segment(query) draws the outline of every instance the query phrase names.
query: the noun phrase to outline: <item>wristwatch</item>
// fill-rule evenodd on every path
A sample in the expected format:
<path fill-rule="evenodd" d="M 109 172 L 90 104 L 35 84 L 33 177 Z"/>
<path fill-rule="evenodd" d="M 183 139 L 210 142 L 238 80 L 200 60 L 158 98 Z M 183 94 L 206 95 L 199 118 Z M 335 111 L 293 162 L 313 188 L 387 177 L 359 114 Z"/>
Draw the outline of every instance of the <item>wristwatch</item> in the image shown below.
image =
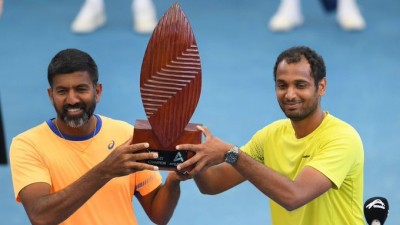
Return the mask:
<path fill-rule="evenodd" d="M 234 164 L 238 160 L 239 152 L 239 147 L 237 146 L 233 146 L 232 148 L 225 153 L 225 162 L 229 163 L 230 164 Z"/>

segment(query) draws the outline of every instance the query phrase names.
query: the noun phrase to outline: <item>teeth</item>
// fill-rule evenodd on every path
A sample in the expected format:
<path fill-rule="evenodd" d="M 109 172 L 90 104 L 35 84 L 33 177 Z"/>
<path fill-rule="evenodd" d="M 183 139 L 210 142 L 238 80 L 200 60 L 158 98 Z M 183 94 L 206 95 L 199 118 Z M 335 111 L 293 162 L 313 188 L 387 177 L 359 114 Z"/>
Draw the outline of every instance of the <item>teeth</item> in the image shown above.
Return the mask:
<path fill-rule="evenodd" d="M 68 112 L 75 112 L 80 110 L 80 108 L 72 108 L 68 109 Z"/>

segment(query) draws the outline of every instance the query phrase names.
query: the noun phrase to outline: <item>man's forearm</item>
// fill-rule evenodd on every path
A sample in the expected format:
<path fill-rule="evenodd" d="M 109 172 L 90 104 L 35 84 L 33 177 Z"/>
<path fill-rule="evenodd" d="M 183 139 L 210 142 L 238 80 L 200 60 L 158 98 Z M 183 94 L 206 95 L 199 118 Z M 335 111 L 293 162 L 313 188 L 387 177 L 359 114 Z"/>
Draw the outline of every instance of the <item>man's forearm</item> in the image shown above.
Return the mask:
<path fill-rule="evenodd" d="M 216 168 L 220 165 L 215 165 L 217 166 L 210 167 L 195 175 L 193 178 L 200 192 L 203 194 L 213 195 L 218 194 L 224 191 L 226 190 L 221 187 L 219 180 L 220 181 L 222 180 L 220 176 L 219 175 L 218 168 Z"/>
<path fill-rule="evenodd" d="M 30 219 L 33 224 L 58 224 L 62 222 L 74 213 L 79 208 L 94 194 L 111 179 L 103 177 L 103 176 L 98 167 L 94 167 L 94 168 L 66 188 L 55 193 L 52 193 L 37 199 L 34 203 L 31 208 L 27 210 Z"/>
<path fill-rule="evenodd" d="M 240 152 L 239 158 L 237 162 L 234 166 L 235 169 L 258 189 L 267 196 L 285 208 L 289 209 L 298 208 L 292 205 L 297 205 L 297 201 L 298 197 L 296 194 L 298 192 L 294 182 L 287 177 L 282 175 L 268 167 L 258 162 L 243 152 Z"/>
<path fill-rule="evenodd" d="M 160 189 L 155 197 L 151 212 L 152 213 L 151 218 L 154 223 L 159 224 L 167 224 L 171 218 L 177 205 L 180 195 L 180 180 L 170 179 L 170 173 L 164 184 Z"/>
<path fill-rule="evenodd" d="M 221 193 L 239 184 L 245 180 L 243 176 L 235 169 L 227 163 L 222 163 L 205 169 L 193 177 L 201 193 L 206 194 L 213 195 Z"/>

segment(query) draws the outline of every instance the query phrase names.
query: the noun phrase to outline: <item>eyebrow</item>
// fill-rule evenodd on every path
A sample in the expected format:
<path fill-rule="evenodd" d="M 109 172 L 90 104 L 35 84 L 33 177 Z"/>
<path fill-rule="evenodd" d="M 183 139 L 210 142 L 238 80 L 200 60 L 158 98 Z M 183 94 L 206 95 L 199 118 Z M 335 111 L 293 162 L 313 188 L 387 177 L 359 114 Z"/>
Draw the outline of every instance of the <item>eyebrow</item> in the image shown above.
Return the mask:
<path fill-rule="evenodd" d="M 298 79 L 296 80 L 293 81 L 297 83 L 300 82 L 311 83 L 311 82 L 305 79 Z M 288 83 L 284 80 L 280 79 L 276 79 L 276 82 Z"/>
<path fill-rule="evenodd" d="M 85 83 L 81 83 L 83 84 L 80 84 L 72 86 L 73 90 L 75 88 L 90 87 L 92 85 Z M 57 85 L 59 86 L 54 86 L 55 89 L 70 89 L 71 87 L 64 86 L 62 85 Z"/>

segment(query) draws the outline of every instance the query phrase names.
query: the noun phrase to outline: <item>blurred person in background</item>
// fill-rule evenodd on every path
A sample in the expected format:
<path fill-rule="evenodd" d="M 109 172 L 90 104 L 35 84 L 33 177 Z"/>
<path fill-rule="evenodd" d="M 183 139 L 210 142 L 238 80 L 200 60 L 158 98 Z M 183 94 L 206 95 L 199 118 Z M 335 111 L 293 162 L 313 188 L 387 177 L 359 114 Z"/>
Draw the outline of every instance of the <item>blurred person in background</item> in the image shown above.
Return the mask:
<path fill-rule="evenodd" d="M 72 32 L 84 34 L 93 32 L 102 27 L 106 24 L 107 19 L 105 9 L 105 5 L 104 0 L 85 0 L 85 1 L 76 17 L 75 18 L 71 26 Z M 151 33 L 157 24 L 158 20 L 157 19 L 156 10 L 152 0 L 132 0 L 132 4 L 133 28 L 135 32 L 140 33 Z"/>
<path fill-rule="evenodd" d="M 301 0 L 281 0 L 280 4 L 276 12 L 271 18 L 269 22 L 269 26 L 272 31 L 282 32 L 283 31 L 289 31 L 303 24 L 304 20 L 301 8 Z M 324 4 L 335 4 L 336 15 L 336 19 L 339 25 L 343 30 L 350 31 L 359 31 L 364 29 L 366 25 L 365 21 L 363 17 L 355 0 L 320 0 Z"/>
<path fill-rule="evenodd" d="M 0 17 L 2 15 L 3 7 L 3 0 L 0 0 Z"/>

